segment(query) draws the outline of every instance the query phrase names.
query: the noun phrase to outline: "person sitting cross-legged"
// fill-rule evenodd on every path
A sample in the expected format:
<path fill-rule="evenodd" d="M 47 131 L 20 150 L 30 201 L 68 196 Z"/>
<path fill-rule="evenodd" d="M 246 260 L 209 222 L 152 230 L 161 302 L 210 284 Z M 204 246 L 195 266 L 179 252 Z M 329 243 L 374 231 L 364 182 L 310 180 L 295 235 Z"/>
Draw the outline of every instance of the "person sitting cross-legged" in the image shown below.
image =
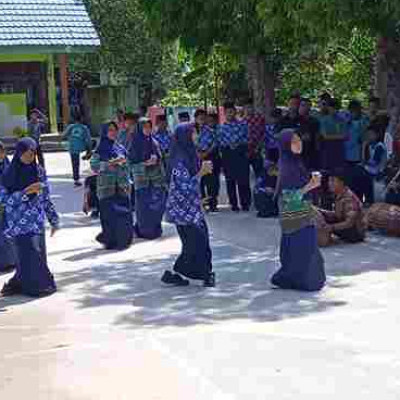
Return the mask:
<path fill-rule="evenodd" d="M 335 194 L 334 211 L 330 211 L 319 209 L 320 214 L 318 224 L 318 242 L 321 247 L 327 246 L 333 243 L 335 236 L 347 243 L 356 243 L 364 241 L 366 230 L 363 220 L 363 214 L 362 203 L 358 198 L 349 188 L 346 184 L 346 179 L 343 173 L 339 172 L 332 175 L 329 180 L 329 184 L 330 190 Z"/>

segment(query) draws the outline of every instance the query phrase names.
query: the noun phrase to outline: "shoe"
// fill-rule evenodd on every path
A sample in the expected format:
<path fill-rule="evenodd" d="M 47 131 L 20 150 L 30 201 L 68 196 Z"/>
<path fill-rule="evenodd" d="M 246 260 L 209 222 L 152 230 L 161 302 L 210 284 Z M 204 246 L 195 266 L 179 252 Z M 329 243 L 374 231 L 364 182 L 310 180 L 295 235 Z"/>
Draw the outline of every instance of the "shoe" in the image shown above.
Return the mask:
<path fill-rule="evenodd" d="M 101 213 L 97 210 L 94 211 L 93 210 L 90 216 L 92 219 L 98 219 L 100 214 Z"/>
<path fill-rule="evenodd" d="M 204 287 L 208 288 L 212 288 L 216 286 L 216 284 L 215 273 L 210 273 L 210 274 L 204 281 Z"/>
<path fill-rule="evenodd" d="M 173 282 L 173 273 L 172 275 L 171 271 L 167 270 L 168 271 L 165 271 L 161 279 L 162 282 L 166 284 L 172 284 Z"/>
<path fill-rule="evenodd" d="M 212 208 L 211 206 L 210 212 L 214 213 L 218 213 L 220 210 L 219 211 L 218 206 L 213 206 Z"/>
<path fill-rule="evenodd" d="M 242 211 L 245 212 L 249 212 L 250 211 L 250 207 L 242 207 Z"/>
<path fill-rule="evenodd" d="M 101 233 L 97 235 L 95 239 L 98 243 L 99 241 L 99 243 L 104 245 L 105 243 L 105 241 L 103 233 Z"/>
<path fill-rule="evenodd" d="M 189 286 L 190 282 L 188 280 L 184 279 L 178 274 L 173 274 L 169 271 L 165 271 L 165 272 L 161 280 L 163 283 L 175 286 L 179 286 L 184 287 Z"/>
<path fill-rule="evenodd" d="M 236 206 L 237 207 L 232 207 L 232 211 L 235 212 L 240 212 L 240 209 Z"/>
<path fill-rule="evenodd" d="M 0 296 L 5 297 L 9 297 L 18 295 L 22 294 L 22 290 L 20 286 L 19 288 L 19 285 L 12 283 L 6 283 L 3 287 L 0 293 Z"/>
<path fill-rule="evenodd" d="M 75 189 L 76 188 L 84 186 L 83 185 L 80 181 L 75 181 L 74 184 Z"/>

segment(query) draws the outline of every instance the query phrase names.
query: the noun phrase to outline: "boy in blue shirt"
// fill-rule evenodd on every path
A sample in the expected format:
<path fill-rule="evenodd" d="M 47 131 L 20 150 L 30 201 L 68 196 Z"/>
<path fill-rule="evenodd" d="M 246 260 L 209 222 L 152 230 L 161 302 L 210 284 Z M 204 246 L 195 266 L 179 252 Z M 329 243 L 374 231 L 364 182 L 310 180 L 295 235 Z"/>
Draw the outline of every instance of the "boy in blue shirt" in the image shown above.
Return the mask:
<path fill-rule="evenodd" d="M 74 186 L 79 187 L 83 185 L 80 181 L 80 153 L 86 151 L 90 153 L 92 149 L 91 136 L 89 128 L 85 124 L 84 126 L 82 118 L 79 114 L 75 119 L 75 123 L 68 125 L 64 133 L 64 138 L 68 143 L 68 149 L 70 153 L 72 165 L 73 172 Z"/>

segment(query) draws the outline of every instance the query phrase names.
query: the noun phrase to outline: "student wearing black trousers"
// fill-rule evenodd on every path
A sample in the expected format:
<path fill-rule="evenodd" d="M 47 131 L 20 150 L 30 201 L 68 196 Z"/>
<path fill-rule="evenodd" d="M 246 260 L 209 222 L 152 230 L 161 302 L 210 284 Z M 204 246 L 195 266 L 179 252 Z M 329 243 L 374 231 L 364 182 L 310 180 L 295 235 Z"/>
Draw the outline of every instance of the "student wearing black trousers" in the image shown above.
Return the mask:
<path fill-rule="evenodd" d="M 224 105 L 226 118 L 226 123 L 219 126 L 218 133 L 218 139 L 222 157 L 222 164 L 226 180 L 228 195 L 232 211 L 239 212 L 238 199 L 238 192 L 242 211 L 249 211 L 251 204 L 250 173 L 248 154 L 248 127 L 246 123 L 238 121 L 236 117 L 236 109 L 234 103 L 227 103 Z"/>

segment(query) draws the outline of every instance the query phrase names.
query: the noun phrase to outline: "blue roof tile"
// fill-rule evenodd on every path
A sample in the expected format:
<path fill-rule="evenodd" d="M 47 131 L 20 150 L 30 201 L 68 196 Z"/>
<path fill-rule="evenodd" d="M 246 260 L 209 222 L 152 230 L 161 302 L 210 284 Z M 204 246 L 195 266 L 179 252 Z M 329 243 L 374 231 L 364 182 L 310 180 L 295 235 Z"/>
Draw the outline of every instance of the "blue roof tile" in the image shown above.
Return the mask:
<path fill-rule="evenodd" d="M 96 31 L 90 19 L 82 0 L 0 0 L 0 47 L 11 46 L 43 46 L 94 47 L 100 45 L 100 41 Z"/>

